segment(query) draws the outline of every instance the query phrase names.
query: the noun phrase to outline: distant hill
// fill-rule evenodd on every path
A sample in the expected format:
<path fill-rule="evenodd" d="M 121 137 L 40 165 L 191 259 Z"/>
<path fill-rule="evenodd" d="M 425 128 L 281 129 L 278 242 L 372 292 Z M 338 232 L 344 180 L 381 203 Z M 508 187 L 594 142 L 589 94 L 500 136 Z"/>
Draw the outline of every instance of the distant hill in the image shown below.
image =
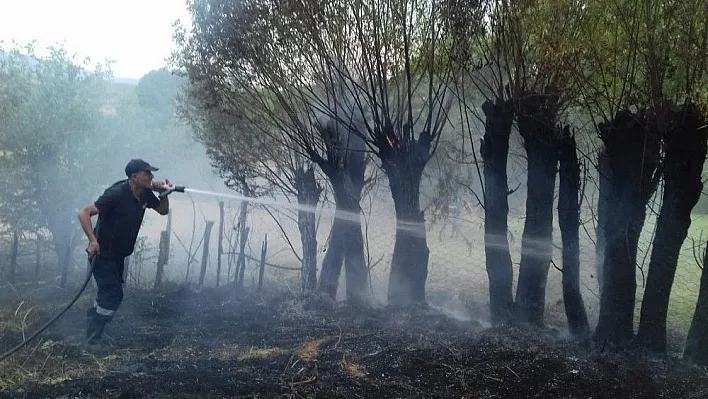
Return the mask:
<path fill-rule="evenodd" d="M 139 78 L 133 78 L 117 77 L 117 76 L 112 79 L 115 83 L 132 85 L 133 86 L 137 86 L 138 82 L 139 82 Z"/>

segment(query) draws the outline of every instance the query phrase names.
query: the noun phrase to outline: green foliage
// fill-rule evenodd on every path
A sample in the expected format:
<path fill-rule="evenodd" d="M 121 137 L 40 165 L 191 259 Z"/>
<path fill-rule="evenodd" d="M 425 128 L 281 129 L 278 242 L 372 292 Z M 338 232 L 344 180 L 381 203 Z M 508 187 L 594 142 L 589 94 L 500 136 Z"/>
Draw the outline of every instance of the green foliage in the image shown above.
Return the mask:
<path fill-rule="evenodd" d="M 97 127 L 103 115 L 101 96 L 109 72 L 98 66 L 90 73 L 85 62 L 79 62 L 71 57 L 61 48 L 50 48 L 48 57 L 38 57 L 29 45 L 25 49 L 14 48 L 5 52 L 0 64 L 0 98 L 2 102 L 3 118 L 0 127 L 0 145 L 5 172 L 2 176 L 4 189 L 1 195 L 0 219 L 21 228 L 46 226 L 52 230 L 55 236 L 67 232 L 77 208 L 86 199 L 100 166 L 100 156 L 96 155 L 97 148 L 91 144 L 96 143 Z"/>
<path fill-rule="evenodd" d="M 631 0 L 601 0 L 586 2 L 582 35 L 581 56 L 577 65 L 577 82 L 583 89 L 582 100 L 596 113 L 609 120 L 619 109 L 631 109 L 652 106 L 657 107 L 667 100 L 679 103 L 687 98 L 704 105 L 708 104 L 708 75 L 705 70 L 708 59 L 708 3 L 702 0 L 673 1 Z"/>

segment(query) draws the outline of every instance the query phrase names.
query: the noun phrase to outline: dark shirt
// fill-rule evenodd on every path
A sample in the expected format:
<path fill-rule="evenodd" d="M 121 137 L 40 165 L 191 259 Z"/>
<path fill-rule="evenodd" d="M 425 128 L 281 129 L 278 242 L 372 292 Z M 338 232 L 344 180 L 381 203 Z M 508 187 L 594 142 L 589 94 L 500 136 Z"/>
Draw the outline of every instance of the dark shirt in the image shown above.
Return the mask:
<path fill-rule="evenodd" d="M 112 185 L 94 202 L 99 212 L 97 225 L 99 249 L 102 257 L 113 258 L 125 257 L 132 254 L 143 219 L 146 208 L 157 208 L 160 202 L 157 196 L 150 190 L 145 190 L 138 200 L 134 195 L 127 180 L 122 180 Z"/>

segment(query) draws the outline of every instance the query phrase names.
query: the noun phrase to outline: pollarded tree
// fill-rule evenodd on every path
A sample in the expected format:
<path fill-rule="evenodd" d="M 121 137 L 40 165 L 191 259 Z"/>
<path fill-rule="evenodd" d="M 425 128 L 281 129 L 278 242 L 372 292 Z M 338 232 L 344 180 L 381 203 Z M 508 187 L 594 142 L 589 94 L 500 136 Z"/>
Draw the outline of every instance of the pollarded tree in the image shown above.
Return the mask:
<path fill-rule="evenodd" d="M 708 74 L 705 66 L 708 61 L 708 3 L 700 0 L 672 1 L 661 2 L 645 0 L 639 17 L 642 22 L 643 31 L 638 44 L 645 55 L 642 65 L 642 82 L 649 101 L 649 127 L 659 135 L 663 143 L 663 156 L 660 170 L 664 181 L 661 206 L 651 256 L 637 334 L 637 342 L 650 350 L 661 352 L 666 350 L 667 317 L 669 301 L 680 252 L 691 224 L 691 213 L 702 192 L 702 173 L 707 150 L 708 129 L 706 125 L 708 118 Z"/>
<path fill-rule="evenodd" d="M 241 141 L 252 140 L 256 143 L 267 143 L 269 154 L 288 153 L 318 165 L 333 187 L 337 209 L 332 233 L 334 240 L 324 264 L 319 288 L 334 296 L 337 290 L 338 278 L 343 262 L 346 269 L 348 299 L 357 302 L 368 302 L 368 283 L 364 258 L 359 202 L 364 184 L 365 153 L 359 136 L 352 132 L 360 118 L 353 114 L 353 106 L 345 107 L 340 85 L 333 79 L 316 86 L 311 84 L 313 77 L 323 73 L 305 59 L 294 57 L 304 44 L 301 37 L 294 33 L 300 21 L 294 17 L 303 11 L 294 4 L 283 3 L 278 8 L 267 2 L 250 1 L 232 2 L 196 0 L 189 3 L 193 21 L 193 30 L 180 36 L 181 64 L 192 83 L 198 82 L 205 94 L 203 98 L 205 106 L 228 108 L 236 117 L 246 119 L 256 132 L 238 132 Z M 265 153 L 261 162 L 251 159 L 251 163 L 283 172 Z M 303 184 L 303 178 L 290 180 L 294 184 Z M 249 149 L 254 157 L 260 157 L 258 150 Z M 250 168 L 246 163 L 239 163 L 241 168 Z"/>
<path fill-rule="evenodd" d="M 598 258 L 602 260 L 600 312 L 595 338 L 621 344 L 632 338 L 636 290 L 636 261 L 639 237 L 646 217 L 646 206 L 658 184 L 660 138 L 655 129 L 651 129 L 646 107 L 648 96 L 641 89 L 639 61 L 641 57 L 637 43 L 642 34 L 640 16 L 643 5 L 638 1 L 620 2 L 589 2 L 586 6 L 587 17 L 583 28 L 584 42 L 576 80 L 581 90 L 581 100 L 594 118 L 603 146 L 599 152 L 598 161 L 600 177 L 598 228 Z"/>
<path fill-rule="evenodd" d="M 356 113 L 364 118 L 364 128 L 353 128 L 354 133 L 365 141 L 367 148 L 375 155 L 388 179 L 396 214 L 397 226 L 388 289 L 389 305 L 402 306 L 424 303 L 429 253 L 427 244 L 424 214 L 420 206 L 420 186 L 424 168 L 437 148 L 452 100 L 451 86 L 453 65 L 449 56 L 450 48 L 443 45 L 445 26 L 441 11 L 442 1 L 377 1 L 329 2 L 325 5 L 320 2 L 295 0 L 287 3 L 299 14 L 293 17 L 295 33 L 304 42 L 292 60 L 305 59 L 317 73 L 309 77 L 312 87 L 327 86 L 332 79 L 342 85 L 352 98 Z M 337 115 L 336 108 L 314 96 L 304 96 L 315 108 L 320 101 L 320 110 L 333 116 Z M 343 120 L 345 124 L 353 125 L 349 120 Z"/>
<path fill-rule="evenodd" d="M 515 316 L 520 322 L 543 324 L 546 285 L 552 254 L 553 208 L 555 184 L 559 158 L 558 153 L 562 131 L 559 127 L 567 106 L 575 94 L 572 63 L 576 55 L 576 45 L 582 40 L 578 29 L 584 17 L 583 7 L 575 1 L 550 2 L 546 1 L 526 2 L 501 0 L 487 2 L 485 10 L 489 23 L 485 33 L 478 36 L 475 46 L 488 62 L 487 73 L 476 74 L 472 81 L 488 98 L 482 108 L 486 117 L 485 136 L 481 150 L 485 165 L 485 201 L 489 218 L 485 221 L 490 289 L 490 297 L 497 297 L 492 302 L 492 313 L 502 320 L 511 318 L 509 307 L 514 304 Z M 527 176 L 526 216 L 522 241 L 520 270 L 515 302 L 511 292 L 512 272 L 506 237 L 507 200 L 506 161 L 510 133 L 514 118 L 525 147 L 528 165 Z M 582 298 L 579 291 L 578 262 L 564 256 L 565 291 L 566 305 L 575 304 L 567 313 L 578 315 L 577 326 L 570 326 L 574 332 L 584 331 L 587 325 Z M 559 213 L 560 218 L 577 218 L 577 211 Z M 574 140 L 565 141 L 565 152 L 575 151 Z M 564 231 L 578 224 L 563 222 Z M 564 159 L 577 162 L 577 156 Z M 575 176 L 564 172 L 563 177 Z M 563 187 L 578 186 L 572 183 Z"/>
<path fill-rule="evenodd" d="M 584 48 L 589 67 L 580 69 L 579 83 L 585 90 L 585 100 L 593 114 L 604 122 L 597 124 L 605 147 L 600 152 L 601 179 L 598 229 L 599 257 L 603 261 L 600 317 L 595 336 L 618 344 L 633 338 L 636 282 L 635 270 L 638 241 L 645 220 L 646 206 L 662 177 L 665 181 L 662 204 L 650 262 L 636 343 L 661 352 L 666 349 L 666 320 L 669 298 L 680 250 L 690 225 L 690 213 L 701 191 L 701 173 L 706 151 L 706 133 L 699 128 L 705 123 L 705 60 L 707 38 L 705 17 L 708 5 L 701 1 L 669 2 L 629 0 L 618 2 L 588 2 L 589 15 Z"/>
<path fill-rule="evenodd" d="M 398 222 L 389 287 L 389 303 L 404 305 L 425 301 L 425 283 L 427 276 L 428 251 L 423 217 L 419 202 L 419 189 L 422 172 L 438 142 L 448 106 L 450 71 L 445 66 L 448 58 L 438 46 L 442 32 L 439 17 L 439 3 L 432 1 L 421 2 L 337 1 L 325 3 L 293 0 L 274 4 L 266 1 L 239 5 L 213 2 L 194 18 L 197 26 L 208 20 L 211 28 L 199 34 L 212 36 L 208 40 L 210 51 L 202 57 L 219 75 L 227 73 L 230 83 L 247 90 L 254 103 L 269 111 L 274 103 L 283 112 L 275 115 L 279 123 L 287 125 L 292 143 L 321 167 L 332 183 L 343 180 L 331 179 L 332 172 L 341 173 L 343 164 L 356 164 L 356 147 L 344 147 L 345 160 L 337 155 L 343 152 L 341 143 L 355 143 L 355 137 L 363 140 L 368 149 L 376 154 L 389 180 Z M 326 119 L 334 119 L 339 127 L 333 138 Z M 357 194 L 345 189 L 348 195 Z"/>
<path fill-rule="evenodd" d="M 481 107 L 484 119 L 484 134 L 479 151 L 483 162 L 482 203 L 484 209 L 485 243 L 485 256 L 489 285 L 490 313 L 492 322 L 496 324 L 512 321 L 514 312 L 513 271 L 508 239 L 509 189 L 507 171 L 510 138 L 514 121 L 514 107 L 511 100 L 506 71 L 499 66 L 504 60 L 501 40 L 493 38 L 500 36 L 500 24 L 484 24 L 495 2 L 481 2 L 473 4 L 466 1 L 448 1 L 445 8 L 445 18 L 449 27 L 449 33 L 454 50 L 452 54 L 453 62 L 459 65 L 455 94 L 459 99 L 461 109 L 460 122 L 462 134 L 461 161 L 478 165 L 474 136 L 476 129 L 470 121 L 470 114 L 482 120 L 482 115 L 476 115 L 476 97 L 486 98 Z M 469 154 L 466 153 L 466 143 L 469 138 Z"/>

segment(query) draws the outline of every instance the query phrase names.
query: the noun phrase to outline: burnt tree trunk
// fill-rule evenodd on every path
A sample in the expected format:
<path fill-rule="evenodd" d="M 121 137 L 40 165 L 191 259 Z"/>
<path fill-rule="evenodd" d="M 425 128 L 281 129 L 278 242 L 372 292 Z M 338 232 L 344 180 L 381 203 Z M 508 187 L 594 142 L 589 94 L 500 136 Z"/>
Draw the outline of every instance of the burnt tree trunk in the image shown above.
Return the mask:
<path fill-rule="evenodd" d="M 359 206 L 363 185 L 350 183 L 343 173 L 330 173 L 330 179 L 333 189 L 336 208 L 330 239 L 330 243 L 324 259 L 320 279 L 320 290 L 335 298 L 342 266 L 343 264 L 345 269 L 347 300 L 356 303 L 366 301 L 368 287 L 367 270 L 365 262 L 363 242 L 363 235 L 361 227 L 361 211 Z"/>
<path fill-rule="evenodd" d="M 319 278 L 319 290 L 327 294 L 332 298 L 336 298 L 339 280 L 344 259 L 345 253 L 345 238 L 344 219 L 337 217 L 337 211 L 335 211 L 335 217 L 332 224 L 329 241 L 322 264 L 322 269 Z"/>
<path fill-rule="evenodd" d="M 683 355 L 687 359 L 695 363 L 702 365 L 708 365 L 708 244 L 707 242 L 703 260 L 703 268 L 700 281 L 699 292 L 695 310 L 690 328 L 687 337 Z"/>
<path fill-rule="evenodd" d="M 598 169 L 599 185 L 597 215 L 595 257 L 596 277 L 600 294 L 602 293 L 604 277 L 603 272 L 603 268 L 606 245 L 606 229 L 611 207 L 611 171 L 609 163 L 609 159 L 605 147 L 600 152 L 598 158 Z"/>
<path fill-rule="evenodd" d="M 388 304 L 395 307 L 404 307 L 417 304 L 425 304 L 426 299 L 425 292 L 428 271 L 429 251 L 427 243 L 424 214 L 420 208 L 420 185 L 423 171 L 429 155 L 431 136 L 424 132 L 417 141 L 413 140 L 408 141 L 408 145 L 397 146 L 388 154 L 382 153 L 383 168 L 387 176 L 396 212 L 396 231 L 394 248 L 388 286 Z"/>
<path fill-rule="evenodd" d="M 516 309 L 519 322 L 543 325 L 545 306 L 545 296 L 548 272 L 552 256 L 553 208 L 556 175 L 558 170 L 557 133 L 553 123 L 554 115 L 544 103 L 545 96 L 531 95 L 521 100 L 522 106 L 518 118 L 519 131 L 523 138 L 527 156 L 527 186 L 526 215 L 522 240 L 519 274 L 516 296 Z"/>
<path fill-rule="evenodd" d="M 298 204 L 302 207 L 298 212 L 298 227 L 300 234 L 302 246 L 302 255 L 301 276 L 302 290 L 307 292 L 316 290 L 317 286 L 317 252 L 316 219 L 315 210 L 322 190 L 315 178 L 314 169 L 311 165 L 306 169 L 300 165 L 295 171 L 295 186 L 297 193 Z"/>
<path fill-rule="evenodd" d="M 509 139 L 513 122 L 513 108 L 509 102 L 498 100 L 494 103 L 488 100 L 482 106 L 485 116 L 485 131 L 480 150 L 483 161 L 484 179 L 485 246 L 486 266 L 489 283 L 490 311 L 492 323 L 496 325 L 506 323 L 512 319 L 513 309 L 513 270 L 508 241 L 508 190 L 507 166 L 509 147 Z"/>
<path fill-rule="evenodd" d="M 314 158 L 331 183 L 335 199 L 336 209 L 330 237 L 330 244 L 324 259 L 320 279 L 320 290 L 335 298 L 342 264 L 345 266 L 347 301 L 358 304 L 365 304 L 369 302 L 368 281 L 368 270 L 365 262 L 360 203 L 365 181 L 366 147 L 361 135 L 355 129 L 365 129 L 365 121 L 357 116 L 353 106 L 349 109 L 345 107 L 335 107 L 338 111 L 338 118 L 330 119 L 324 126 L 320 126 L 320 132 L 327 146 L 326 159 L 319 157 Z"/>
<path fill-rule="evenodd" d="M 700 197 L 703 186 L 701 178 L 707 148 L 706 137 L 707 128 L 699 129 L 706 124 L 699 110 L 689 103 L 680 108 L 667 113 L 670 130 L 664 133 L 664 156 L 662 174 L 665 182 L 661 209 L 657 222 L 657 227 L 648 271 L 646 288 L 642 302 L 640 321 L 637 336 L 637 343 L 653 351 L 664 352 L 667 344 L 666 323 L 670 294 L 674 279 L 680 251 L 691 224 L 691 212 Z"/>
<path fill-rule="evenodd" d="M 558 216 L 562 242 L 562 278 L 563 298 L 568 325 L 571 334 L 576 337 L 585 337 L 589 335 L 589 325 L 584 303 L 580 289 L 580 253 L 579 244 L 580 210 L 579 192 L 581 187 L 580 172 L 580 164 L 577 156 L 575 139 L 567 126 L 563 129 L 563 133 L 559 146 L 559 185 Z"/>
<path fill-rule="evenodd" d="M 369 298 L 368 269 L 366 265 L 364 251 L 364 243 L 361 222 L 361 210 L 357 201 L 357 207 L 353 212 L 349 214 L 349 219 L 345 220 L 345 234 L 346 238 L 345 247 L 344 266 L 346 274 L 346 288 L 347 300 L 353 304 L 360 305 L 369 303 Z"/>
<path fill-rule="evenodd" d="M 657 167 L 659 154 L 659 141 L 656 134 L 647 129 L 646 118 L 643 114 L 633 114 L 623 110 L 617 114 L 610 124 L 599 124 L 600 135 L 606 147 L 610 168 L 610 202 L 608 206 L 608 216 L 605 230 L 606 246 L 603 267 L 603 288 L 600 299 L 600 310 L 598 322 L 595 332 L 595 339 L 613 344 L 624 344 L 632 338 L 636 292 L 636 260 L 639 237 L 645 221 L 647 203 L 656 188 L 658 181 Z"/>

